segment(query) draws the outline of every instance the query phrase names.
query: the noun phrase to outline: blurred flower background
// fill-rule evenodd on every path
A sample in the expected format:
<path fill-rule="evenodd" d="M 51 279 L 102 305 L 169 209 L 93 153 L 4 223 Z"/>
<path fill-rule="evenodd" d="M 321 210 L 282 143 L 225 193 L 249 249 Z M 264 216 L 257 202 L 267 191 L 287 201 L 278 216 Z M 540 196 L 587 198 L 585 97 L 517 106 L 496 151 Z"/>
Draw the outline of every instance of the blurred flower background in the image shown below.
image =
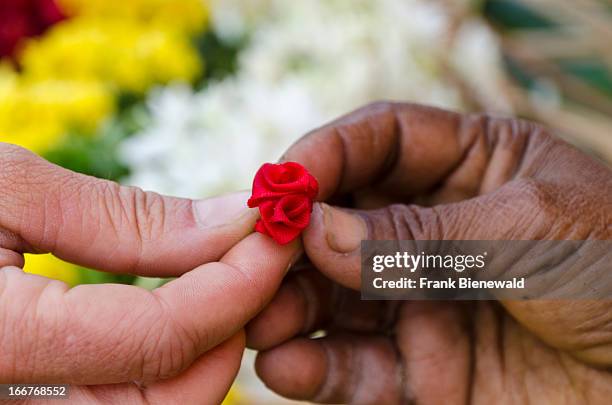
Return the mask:
<path fill-rule="evenodd" d="M 612 38 L 612 7 L 604 0 L 569 2 L 550 0 L 300 0 L 124 0 L 115 3 L 102 0 L 0 0 L 0 141 L 22 145 L 60 165 L 84 173 L 179 196 L 198 198 L 249 187 L 252 176 L 262 162 L 275 160 L 297 137 L 337 116 L 369 102 L 382 99 L 405 100 L 460 110 L 512 114 L 538 120 L 558 130 L 561 136 L 602 159 L 612 163 L 612 55 L 608 43 Z M 64 280 L 69 284 L 119 282 L 154 288 L 164 280 L 112 275 L 68 264 L 50 255 L 27 256 L 25 270 Z M 280 404 L 286 402 L 268 392 L 254 377 L 250 352 L 228 404 Z"/>

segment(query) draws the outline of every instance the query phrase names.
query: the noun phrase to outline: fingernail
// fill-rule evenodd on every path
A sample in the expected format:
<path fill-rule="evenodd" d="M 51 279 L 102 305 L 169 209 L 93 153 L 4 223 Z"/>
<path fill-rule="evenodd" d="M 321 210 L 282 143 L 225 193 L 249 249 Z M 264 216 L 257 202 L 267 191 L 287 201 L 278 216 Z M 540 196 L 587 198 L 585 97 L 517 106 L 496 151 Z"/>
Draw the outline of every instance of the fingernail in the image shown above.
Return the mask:
<path fill-rule="evenodd" d="M 238 221 L 248 214 L 256 212 L 248 207 L 246 202 L 251 193 L 244 191 L 196 201 L 193 203 L 195 215 L 201 227 L 208 228 L 230 224 Z"/>
<path fill-rule="evenodd" d="M 324 224 L 326 231 L 327 242 L 331 249 L 337 252 L 344 253 L 349 253 L 358 249 L 361 245 L 361 241 L 367 239 L 367 227 L 365 221 L 357 215 L 349 213 L 322 203 L 323 217 Z"/>

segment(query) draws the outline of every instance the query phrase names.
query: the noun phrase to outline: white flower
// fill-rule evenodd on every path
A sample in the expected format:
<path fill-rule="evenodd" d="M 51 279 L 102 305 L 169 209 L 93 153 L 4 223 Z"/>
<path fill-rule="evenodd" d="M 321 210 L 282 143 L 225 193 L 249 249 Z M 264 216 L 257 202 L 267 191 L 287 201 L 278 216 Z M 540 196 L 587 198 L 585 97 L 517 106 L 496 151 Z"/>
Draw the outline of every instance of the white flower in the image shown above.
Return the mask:
<path fill-rule="evenodd" d="M 216 194 L 231 190 L 249 188 L 254 172 L 262 162 L 276 160 L 293 139 L 308 130 L 313 122 L 321 121 L 322 115 L 316 110 L 301 84 L 289 81 L 270 89 L 257 82 L 242 82 L 237 79 L 215 84 L 208 89 L 205 96 L 190 93 L 189 89 L 183 86 L 169 87 L 154 93 L 150 100 L 153 122 L 149 128 L 124 142 L 122 149 L 123 160 L 129 163 L 133 173 L 130 179 L 130 183 L 161 192 L 195 198 Z"/>
<path fill-rule="evenodd" d="M 123 144 L 122 157 L 133 173 L 127 182 L 161 192 L 190 197 L 202 197 L 236 189 L 249 188 L 253 174 L 263 162 L 276 160 L 287 147 L 301 135 L 333 118 L 374 100 L 385 99 L 403 100 L 457 109 L 463 108 L 461 88 L 446 72 L 451 69 L 469 85 L 476 87 L 479 98 L 490 101 L 495 110 L 510 108 L 503 95 L 499 56 L 493 34 L 481 21 L 473 18 L 461 22 L 457 37 L 453 36 L 455 24 L 443 3 L 423 0 L 311 0 L 307 1 L 261 0 L 250 2 L 224 0 L 213 6 L 213 25 L 219 34 L 230 39 L 249 33 L 250 43 L 239 55 L 239 69 L 235 75 L 195 93 L 185 86 L 171 86 L 153 91 L 148 100 L 153 119 L 150 126 Z"/>

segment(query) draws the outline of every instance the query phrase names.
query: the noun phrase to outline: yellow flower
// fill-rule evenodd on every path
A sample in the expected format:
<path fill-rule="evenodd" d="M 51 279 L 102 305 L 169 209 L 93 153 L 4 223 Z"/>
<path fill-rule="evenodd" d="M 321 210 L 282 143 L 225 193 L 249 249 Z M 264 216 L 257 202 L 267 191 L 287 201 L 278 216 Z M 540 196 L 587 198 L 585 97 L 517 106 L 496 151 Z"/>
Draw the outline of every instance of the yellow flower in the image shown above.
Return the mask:
<path fill-rule="evenodd" d="M 221 405 L 238 405 L 242 403 L 241 398 L 241 396 L 238 391 L 235 384 L 231 387 L 231 388 Z"/>
<path fill-rule="evenodd" d="M 114 105 L 112 94 L 101 84 L 94 82 L 62 80 L 28 81 L 6 67 L 0 67 L 0 141 L 18 144 L 40 154 L 60 141 L 68 128 L 74 128 L 86 133 L 94 131 L 101 121 L 113 111 Z"/>
<path fill-rule="evenodd" d="M 178 30 L 191 33 L 201 31 L 207 21 L 209 14 L 208 4 L 202 0 L 124 0 L 117 2 L 105 0 L 60 0 L 60 5 L 69 15 L 91 17 L 106 19 L 120 19 L 138 21 L 153 25 L 173 27 Z"/>
<path fill-rule="evenodd" d="M 191 42 L 191 35 L 203 29 L 208 17 L 208 8 L 203 0 L 123 0 L 119 2 L 109 2 L 105 0 L 60 0 L 72 18 L 55 25 L 40 38 L 30 40 L 19 55 L 21 70 L 19 74 L 0 63 L 0 141 L 18 144 L 39 153 L 43 153 L 61 140 L 68 130 L 75 129 L 82 133 L 94 133 L 103 119 L 114 112 L 114 98 L 118 92 L 125 91 L 142 94 L 155 84 L 164 84 L 175 80 L 190 82 L 197 78 L 203 68 L 203 64 Z"/>
<path fill-rule="evenodd" d="M 60 280 L 66 282 L 69 286 L 74 286 L 80 281 L 79 268 L 72 264 L 63 261 L 50 254 L 43 254 L 39 255 L 31 254 L 26 254 L 24 271 L 29 273 L 36 274 L 50 278 Z"/>
<path fill-rule="evenodd" d="M 24 76 L 29 80 L 62 79 L 93 81 L 100 81 L 114 90 L 126 90 L 141 94 L 154 84 L 163 84 L 174 80 L 193 81 L 201 71 L 202 67 L 198 54 L 191 44 L 188 36 L 170 28 L 150 25 L 140 22 L 121 19 L 111 19 L 80 17 L 56 25 L 41 38 L 28 43 L 20 56 Z"/>

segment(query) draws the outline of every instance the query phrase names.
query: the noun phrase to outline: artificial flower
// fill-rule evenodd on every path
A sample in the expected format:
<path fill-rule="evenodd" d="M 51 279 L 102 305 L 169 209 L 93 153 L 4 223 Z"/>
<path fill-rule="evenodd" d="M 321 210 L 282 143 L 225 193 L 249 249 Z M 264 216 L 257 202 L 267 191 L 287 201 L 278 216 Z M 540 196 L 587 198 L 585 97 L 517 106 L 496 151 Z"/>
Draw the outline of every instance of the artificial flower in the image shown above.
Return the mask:
<path fill-rule="evenodd" d="M 303 195 L 310 199 L 315 198 L 318 192 L 318 182 L 303 166 L 295 162 L 286 162 L 279 164 L 275 164 L 265 163 L 257 172 L 253 182 L 252 195 L 248 202 L 249 207 L 255 207 L 262 202 L 269 200 L 275 200 L 285 196 L 298 194 Z"/>
<path fill-rule="evenodd" d="M 271 237 L 279 244 L 287 244 L 296 238 L 309 225 L 313 201 L 318 192 L 318 181 L 301 165 L 294 162 L 287 162 L 280 164 L 265 164 L 259 169 L 254 178 L 251 198 L 246 202 L 250 208 L 259 207 L 260 217 L 255 226 L 256 231 Z"/>

